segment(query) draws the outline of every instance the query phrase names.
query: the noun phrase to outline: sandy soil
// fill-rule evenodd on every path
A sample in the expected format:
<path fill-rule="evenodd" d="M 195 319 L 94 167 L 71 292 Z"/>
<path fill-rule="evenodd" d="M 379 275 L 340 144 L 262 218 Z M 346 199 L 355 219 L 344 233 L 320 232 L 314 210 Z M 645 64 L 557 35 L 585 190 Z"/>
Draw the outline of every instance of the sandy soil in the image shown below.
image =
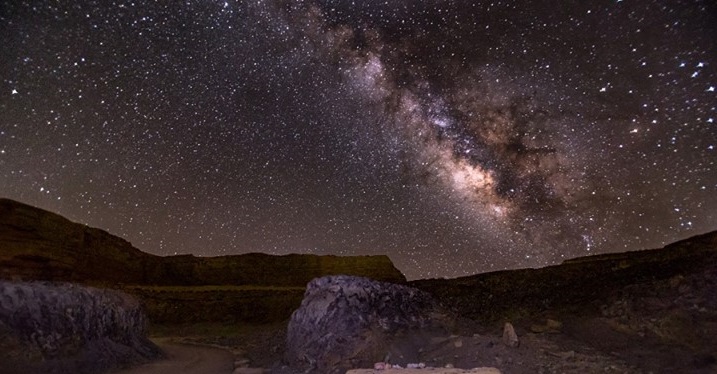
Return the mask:
<path fill-rule="evenodd" d="M 131 369 L 114 371 L 110 374 L 164 374 L 173 373 L 196 374 L 228 374 L 232 373 L 234 364 L 234 357 L 229 351 L 221 349 L 203 346 L 174 343 L 171 339 L 158 339 L 153 341 L 167 354 L 168 358 L 163 360 L 157 361 Z"/>

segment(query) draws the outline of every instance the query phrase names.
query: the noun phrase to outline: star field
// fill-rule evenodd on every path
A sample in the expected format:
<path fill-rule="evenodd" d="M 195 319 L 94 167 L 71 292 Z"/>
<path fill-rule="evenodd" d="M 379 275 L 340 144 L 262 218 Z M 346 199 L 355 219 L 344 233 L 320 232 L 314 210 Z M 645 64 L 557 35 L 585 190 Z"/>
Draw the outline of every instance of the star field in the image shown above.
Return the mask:
<path fill-rule="evenodd" d="M 147 253 L 210 256 L 246 253 L 387 254 L 410 279 L 466 275 L 509 268 L 540 267 L 583 255 L 657 247 L 682 238 L 717 229 L 717 43 L 717 8 L 711 1 L 491 2 L 447 1 L 226 1 L 161 3 L 134 1 L 13 1 L 0 4 L 0 194 L 117 234 Z"/>

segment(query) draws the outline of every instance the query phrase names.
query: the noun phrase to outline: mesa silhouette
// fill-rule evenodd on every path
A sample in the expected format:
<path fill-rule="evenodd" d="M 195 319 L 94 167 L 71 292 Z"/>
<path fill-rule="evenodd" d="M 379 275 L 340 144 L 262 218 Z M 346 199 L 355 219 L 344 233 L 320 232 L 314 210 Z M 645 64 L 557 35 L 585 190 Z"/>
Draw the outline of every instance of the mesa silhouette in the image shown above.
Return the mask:
<path fill-rule="evenodd" d="M 334 274 L 347 274 L 367 277 L 378 280 L 402 283 L 406 281 L 402 273 L 395 267 L 387 256 L 326 256 L 293 254 L 281 256 L 256 253 L 230 256 L 210 257 L 199 257 L 184 255 L 162 257 L 142 252 L 127 241 L 102 230 L 72 222 L 59 215 L 8 199 L 0 199 L 0 239 L 3 249 L 0 253 L 0 277 L 6 279 L 62 281 L 96 284 L 150 285 L 163 286 L 196 286 L 217 285 L 292 286 L 303 287 L 314 278 Z"/>

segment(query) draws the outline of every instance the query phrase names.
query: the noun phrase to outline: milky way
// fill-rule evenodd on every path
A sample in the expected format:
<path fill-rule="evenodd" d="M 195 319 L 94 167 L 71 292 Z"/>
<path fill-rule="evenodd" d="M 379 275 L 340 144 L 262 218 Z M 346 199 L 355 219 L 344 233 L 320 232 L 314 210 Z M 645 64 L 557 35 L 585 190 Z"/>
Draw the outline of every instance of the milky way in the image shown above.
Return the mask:
<path fill-rule="evenodd" d="M 510 268 L 547 266 L 577 256 L 654 247 L 717 228 L 717 92 L 717 7 L 708 1 L 502 2 L 436 1 L 266 1 L 190 1 L 168 5 L 151 2 L 16 2 L 0 4 L 0 78 L 0 195 L 52 210 L 74 220 L 123 236 L 144 251 L 162 255 L 191 253 L 200 256 L 247 253 L 388 254 L 408 278 L 457 276 Z"/>

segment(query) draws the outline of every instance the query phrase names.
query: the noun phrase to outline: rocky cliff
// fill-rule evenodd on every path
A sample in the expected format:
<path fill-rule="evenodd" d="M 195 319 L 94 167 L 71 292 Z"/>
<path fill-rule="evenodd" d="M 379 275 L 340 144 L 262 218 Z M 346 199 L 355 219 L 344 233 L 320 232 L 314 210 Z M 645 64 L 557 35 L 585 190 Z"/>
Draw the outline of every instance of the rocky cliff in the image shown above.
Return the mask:
<path fill-rule="evenodd" d="M 110 284 L 133 284 L 177 286 L 228 285 L 303 286 L 316 277 L 335 274 L 346 274 L 367 277 L 378 280 L 403 283 L 406 278 L 394 266 L 387 256 L 355 256 L 351 257 L 300 255 L 275 256 L 255 253 L 243 255 L 202 258 L 189 255 L 161 257 L 142 252 L 126 241 L 101 230 L 72 222 L 56 214 L 7 199 L 0 199 L 0 245 L 3 249 L 0 253 L 0 279 L 28 279 Z"/>
<path fill-rule="evenodd" d="M 145 362 L 160 355 L 159 349 L 146 338 L 147 320 L 136 300 L 123 293 L 69 284 L 54 284 L 39 282 L 18 282 L 0 281 L 0 369 L 0 373 L 93 373 L 112 368 Z"/>

